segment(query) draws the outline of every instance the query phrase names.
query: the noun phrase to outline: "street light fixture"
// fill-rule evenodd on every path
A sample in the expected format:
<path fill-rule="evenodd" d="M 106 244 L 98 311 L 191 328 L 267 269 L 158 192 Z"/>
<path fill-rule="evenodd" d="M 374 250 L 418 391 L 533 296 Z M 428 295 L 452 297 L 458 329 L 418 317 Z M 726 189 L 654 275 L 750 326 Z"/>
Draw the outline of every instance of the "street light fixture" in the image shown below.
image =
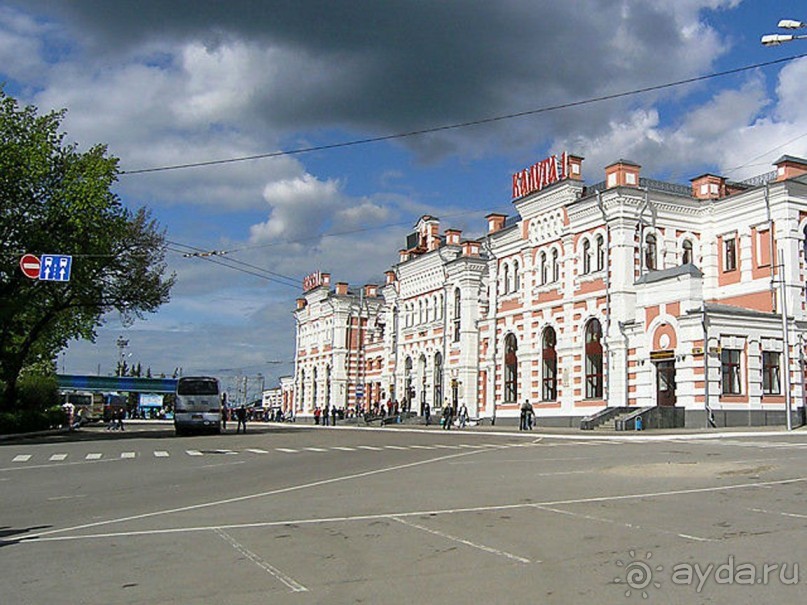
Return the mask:
<path fill-rule="evenodd" d="M 761 37 L 761 44 L 765 46 L 777 46 L 794 40 L 807 39 L 807 35 L 791 34 L 768 34 Z M 790 19 L 783 19 L 778 22 L 778 27 L 783 29 L 794 30 L 807 27 L 807 23 Z"/>

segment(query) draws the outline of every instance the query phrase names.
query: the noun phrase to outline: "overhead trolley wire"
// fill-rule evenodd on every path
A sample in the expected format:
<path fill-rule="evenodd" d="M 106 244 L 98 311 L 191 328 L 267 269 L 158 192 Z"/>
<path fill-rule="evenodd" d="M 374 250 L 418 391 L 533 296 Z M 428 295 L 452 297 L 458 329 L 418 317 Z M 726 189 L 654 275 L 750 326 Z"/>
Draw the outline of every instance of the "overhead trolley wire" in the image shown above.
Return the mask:
<path fill-rule="evenodd" d="M 220 165 L 285 156 L 289 156 L 369 144 L 465 128 L 571 108 L 638 95 L 731 75 L 784 63 L 807 57 L 807 52 L 768 61 L 666 83 L 575 101 L 507 114 L 428 128 L 326 144 L 229 158 L 120 171 L 120 175 L 132 175 Z"/>

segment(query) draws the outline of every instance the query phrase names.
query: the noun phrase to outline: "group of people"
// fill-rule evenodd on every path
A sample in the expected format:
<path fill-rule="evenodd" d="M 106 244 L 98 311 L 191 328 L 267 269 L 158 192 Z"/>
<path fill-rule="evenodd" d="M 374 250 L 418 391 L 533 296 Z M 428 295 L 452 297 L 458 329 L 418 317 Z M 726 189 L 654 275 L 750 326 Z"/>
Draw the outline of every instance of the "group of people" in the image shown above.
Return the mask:
<path fill-rule="evenodd" d="M 233 410 L 231 408 L 227 407 L 222 408 L 222 427 L 225 431 L 227 427 L 227 422 L 231 419 L 231 415 L 233 415 L 237 421 L 237 428 L 236 433 L 238 434 L 243 429 L 244 435 L 246 432 L 247 421 L 249 417 L 249 413 L 245 405 L 241 405 Z"/>
<path fill-rule="evenodd" d="M 535 413 L 532 404 L 527 400 L 525 400 L 520 409 L 520 419 L 519 430 L 524 431 L 533 429 L 535 421 Z"/>
<path fill-rule="evenodd" d="M 337 422 L 337 418 L 345 418 L 344 410 L 340 409 L 335 406 L 331 406 L 327 403 L 324 408 L 315 407 L 314 412 L 314 420 L 316 425 L 330 426 L 328 425 L 336 426 Z"/>
<path fill-rule="evenodd" d="M 467 406 L 463 402 L 455 412 L 453 405 L 448 404 L 443 407 L 441 420 L 440 423 L 444 430 L 450 430 L 454 422 L 456 416 L 458 429 L 465 428 L 470 418 Z M 428 409 L 428 403 L 425 407 L 429 410 L 424 409 L 424 413 L 427 425 L 430 425 L 430 409 Z"/>

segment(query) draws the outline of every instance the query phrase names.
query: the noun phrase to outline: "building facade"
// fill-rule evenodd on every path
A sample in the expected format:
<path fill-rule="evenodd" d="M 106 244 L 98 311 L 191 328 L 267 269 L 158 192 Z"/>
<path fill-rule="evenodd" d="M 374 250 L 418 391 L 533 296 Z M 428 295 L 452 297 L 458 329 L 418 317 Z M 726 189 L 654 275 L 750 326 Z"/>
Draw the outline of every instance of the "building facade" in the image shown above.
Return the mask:
<path fill-rule="evenodd" d="M 805 241 L 807 221 L 807 160 L 786 156 L 775 162 L 776 171 L 744 183 L 705 173 L 684 186 L 643 178 L 640 165 L 622 159 L 606 167 L 604 181 L 588 186 L 583 179 L 583 158 L 565 154 L 542 161 L 513 176 L 513 215 L 488 214 L 486 234 L 470 241 L 454 228 L 441 231 L 438 218 L 422 216 L 380 289 L 372 284 L 352 293 L 345 283 L 330 290 L 330 277 L 315 279 L 298 302 L 295 400 L 303 414 L 326 403 L 349 408 L 389 399 L 408 400 L 413 411 L 465 403 L 473 415 L 497 420 L 518 418 L 521 403 L 531 401 L 541 424 L 572 425 L 613 410 L 659 409 L 687 426 L 784 423 L 789 409 L 792 422 L 801 423 L 805 406 L 805 336 L 807 328 Z"/>

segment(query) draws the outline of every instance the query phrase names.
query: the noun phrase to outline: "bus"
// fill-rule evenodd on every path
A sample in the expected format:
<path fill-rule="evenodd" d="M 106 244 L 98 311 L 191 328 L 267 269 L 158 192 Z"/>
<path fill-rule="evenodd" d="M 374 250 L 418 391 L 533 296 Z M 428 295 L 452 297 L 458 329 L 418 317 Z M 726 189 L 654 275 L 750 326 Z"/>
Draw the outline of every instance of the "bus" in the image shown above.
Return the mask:
<path fill-rule="evenodd" d="M 78 419 L 82 422 L 88 422 L 101 420 L 104 409 L 104 399 L 102 394 L 93 392 L 83 391 L 75 391 L 73 392 L 64 392 L 62 404 L 69 403 L 74 406 L 74 418 Z"/>
<path fill-rule="evenodd" d="M 203 376 L 179 377 L 176 389 L 176 399 L 174 407 L 174 423 L 176 435 L 180 436 L 192 431 L 205 430 L 220 434 L 222 410 L 219 381 L 215 378 Z"/>

